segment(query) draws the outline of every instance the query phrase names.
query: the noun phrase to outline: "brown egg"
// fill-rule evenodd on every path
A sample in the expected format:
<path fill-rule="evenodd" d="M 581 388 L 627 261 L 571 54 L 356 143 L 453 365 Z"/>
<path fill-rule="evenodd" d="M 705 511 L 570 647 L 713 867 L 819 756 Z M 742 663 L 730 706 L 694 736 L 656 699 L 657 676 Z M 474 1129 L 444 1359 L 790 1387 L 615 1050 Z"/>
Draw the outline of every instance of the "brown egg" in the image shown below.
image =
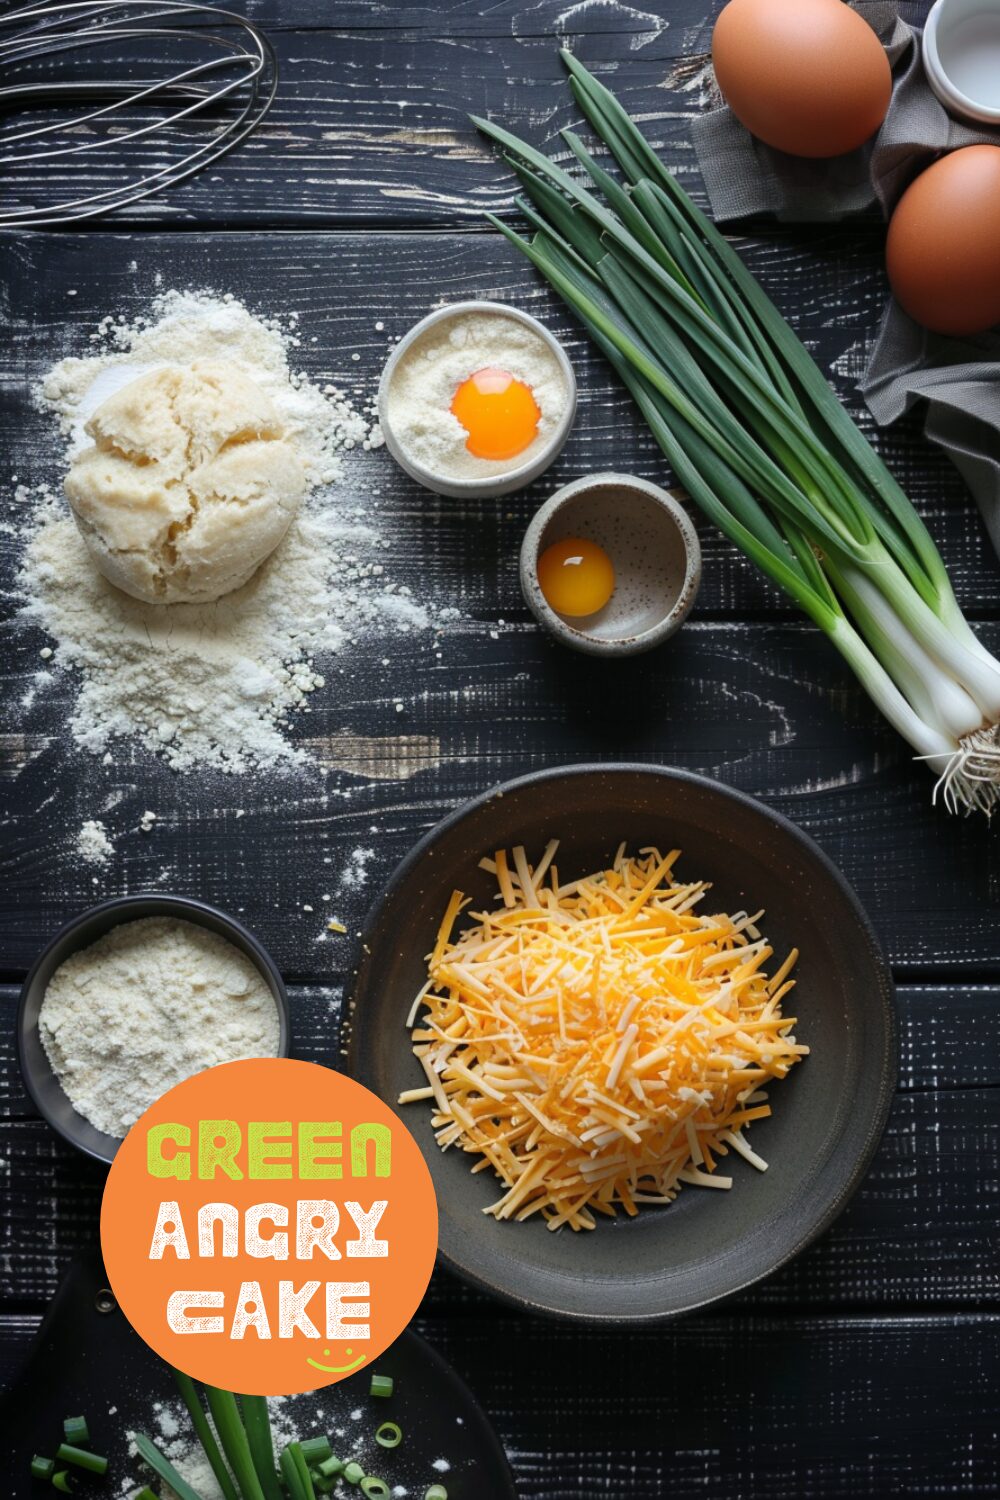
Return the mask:
<path fill-rule="evenodd" d="M 833 157 L 854 150 L 875 132 L 885 117 L 891 94 L 891 72 L 887 57 L 874 31 L 841 0 L 730 0 L 719 16 L 713 35 L 713 60 L 718 84 L 731 110 L 747 129 L 771 146 L 797 156 L 819 158 Z"/>
<path fill-rule="evenodd" d="M 930 330 L 951 335 L 980 333 L 1000 321 L 1000 146 L 976 145 L 962 148 L 936 161 L 912 182 L 899 201 L 889 225 L 886 252 L 888 278 L 897 301 L 911 317 Z"/>

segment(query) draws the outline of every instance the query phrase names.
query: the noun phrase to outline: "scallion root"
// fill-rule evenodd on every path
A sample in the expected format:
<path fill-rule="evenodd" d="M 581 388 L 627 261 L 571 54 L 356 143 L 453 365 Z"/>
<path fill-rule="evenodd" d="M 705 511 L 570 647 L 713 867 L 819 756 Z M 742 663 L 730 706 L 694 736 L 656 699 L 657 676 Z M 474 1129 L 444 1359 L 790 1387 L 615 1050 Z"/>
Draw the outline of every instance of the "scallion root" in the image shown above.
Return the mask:
<path fill-rule="evenodd" d="M 980 728 L 964 736 L 936 781 L 932 800 L 936 804 L 940 797 L 948 811 L 968 813 L 978 811 L 990 816 L 1000 803 L 1000 723 Z"/>

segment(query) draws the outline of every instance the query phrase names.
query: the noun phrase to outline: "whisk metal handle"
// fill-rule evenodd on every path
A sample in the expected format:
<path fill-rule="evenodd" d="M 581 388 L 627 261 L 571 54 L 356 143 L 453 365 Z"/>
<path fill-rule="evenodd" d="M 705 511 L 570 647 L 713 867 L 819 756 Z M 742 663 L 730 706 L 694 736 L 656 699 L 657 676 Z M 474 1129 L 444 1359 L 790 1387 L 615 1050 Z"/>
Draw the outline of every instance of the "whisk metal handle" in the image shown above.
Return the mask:
<path fill-rule="evenodd" d="M 26 105 L 35 99 L 49 103 L 68 103 L 82 100 L 91 103 L 127 99 L 133 96 L 136 92 L 157 87 L 157 80 L 144 81 L 136 80 L 129 83 L 115 83 L 109 80 L 96 79 L 65 82 L 28 83 L 0 86 L 0 108 Z M 160 92 L 168 92 L 189 100 L 207 99 L 213 91 L 207 88 L 190 85 L 158 83 Z"/>

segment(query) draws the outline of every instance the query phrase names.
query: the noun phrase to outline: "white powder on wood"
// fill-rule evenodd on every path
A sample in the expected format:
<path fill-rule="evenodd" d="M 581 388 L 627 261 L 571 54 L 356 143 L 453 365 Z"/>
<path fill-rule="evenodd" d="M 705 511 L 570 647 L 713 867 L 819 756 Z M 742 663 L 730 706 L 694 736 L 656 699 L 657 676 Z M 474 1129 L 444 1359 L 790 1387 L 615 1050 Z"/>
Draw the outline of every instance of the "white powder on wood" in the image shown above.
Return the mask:
<path fill-rule="evenodd" d="M 48 983 L 39 1015 L 39 1031 L 47 1056 L 74 1108 L 100 1130 L 120 1138 L 158 1097 L 180 1081 L 214 1065 L 243 1058 L 276 1056 L 280 1024 L 272 992 L 254 963 L 230 942 L 203 927 L 179 919 L 154 917 L 121 924 L 59 966 Z"/>
<path fill-rule="evenodd" d="M 22 614 L 58 639 L 58 665 L 80 669 L 80 688 L 68 722 L 79 746 L 102 755 L 113 738 L 136 736 L 178 771 L 204 764 L 239 773 L 257 765 L 302 757 L 283 732 L 287 721 L 325 681 L 313 662 L 316 654 L 337 652 L 363 622 L 378 616 L 378 598 L 358 600 L 352 619 L 343 620 L 336 598 L 343 528 L 329 512 L 308 510 L 294 522 L 284 541 L 247 584 L 216 602 L 203 605 L 151 605 L 116 591 L 95 569 L 76 525 L 55 500 L 41 506 L 41 523 L 30 540 L 21 573 Z"/>
<path fill-rule="evenodd" d="M 103 866 L 109 861 L 114 851 L 114 846 L 107 834 L 105 825 L 97 820 L 87 820 L 83 824 L 77 836 L 75 847 L 78 855 L 85 863 Z"/>
<path fill-rule="evenodd" d="M 367 883 L 368 875 L 368 865 L 376 857 L 374 848 L 357 847 L 351 853 L 346 864 L 341 873 L 338 888 L 342 891 L 363 887 Z"/>
<path fill-rule="evenodd" d="M 476 478 L 505 472 L 530 461 L 534 453 L 546 443 L 565 411 L 569 392 L 560 366 L 546 342 L 531 327 L 501 313 L 467 313 L 433 326 L 406 351 L 394 372 L 386 395 L 387 421 L 406 453 L 432 473 L 449 478 Z M 512 459 L 488 460 L 473 456 L 466 447 L 468 432 L 450 410 L 457 388 L 472 375 L 486 368 L 500 368 L 530 387 L 541 415 L 533 442 Z"/>
<path fill-rule="evenodd" d="M 124 595 L 99 575 L 61 497 L 45 486 L 16 491 L 29 535 L 18 578 L 22 619 L 43 629 L 57 644 L 50 666 L 80 674 L 69 727 L 79 746 L 104 757 L 112 740 L 134 737 L 180 772 L 207 765 L 232 773 L 305 758 L 286 736 L 291 720 L 326 683 L 315 660 L 345 650 L 356 639 L 393 630 L 405 633 L 428 627 L 431 612 L 386 577 L 376 554 L 380 541 L 354 510 L 349 516 L 324 487 L 342 478 L 340 455 L 365 439 L 366 422 L 332 386 L 321 390 L 289 367 L 289 350 L 297 340 L 272 319 L 255 317 L 234 298 L 171 291 L 155 300 L 151 317 L 131 324 L 105 319 L 98 333 L 104 347 L 90 358 L 65 358 L 46 375 L 36 393 L 39 405 L 57 416 L 67 438 L 67 459 L 88 444 L 82 426 L 95 407 L 125 381 L 156 366 L 210 359 L 231 361 L 268 393 L 306 470 L 313 492 L 277 549 L 245 586 L 210 604 L 151 605 Z M 48 670 L 36 676 L 30 696 L 59 679 Z"/>

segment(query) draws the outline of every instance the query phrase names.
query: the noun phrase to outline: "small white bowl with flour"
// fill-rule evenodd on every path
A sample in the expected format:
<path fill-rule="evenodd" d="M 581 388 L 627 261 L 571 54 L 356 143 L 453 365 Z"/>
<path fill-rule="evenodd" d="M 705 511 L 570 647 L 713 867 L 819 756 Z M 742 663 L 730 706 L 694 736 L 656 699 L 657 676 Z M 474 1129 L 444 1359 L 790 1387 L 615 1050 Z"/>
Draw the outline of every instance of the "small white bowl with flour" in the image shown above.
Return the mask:
<path fill-rule="evenodd" d="M 519 309 L 488 301 L 463 301 L 436 309 L 413 327 L 395 348 L 383 370 L 378 393 L 378 412 L 385 443 L 397 463 L 418 483 L 437 493 L 454 498 L 502 496 L 524 487 L 540 476 L 558 456 L 574 423 L 577 396 L 574 372 L 561 343 L 537 319 Z M 531 390 L 540 412 L 535 437 L 523 451 L 508 459 L 487 459 L 471 455 L 466 448 L 467 433 L 449 408 L 459 386 L 478 372 L 491 368 L 507 372 Z"/>
<path fill-rule="evenodd" d="M 289 1004 L 281 975 L 265 949 L 241 924 L 215 908 L 194 899 L 158 894 L 119 897 L 88 910 L 62 928 L 37 959 L 22 988 L 17 1027 L 18 1056 L 26 1090 L 41 1114 L 63 1138 L 91 1157 L 110 1163 L 131 1123 L 170 1087 L 205 1068 L 243 1057 L 287 1056 L 290 1048 Z"/>

